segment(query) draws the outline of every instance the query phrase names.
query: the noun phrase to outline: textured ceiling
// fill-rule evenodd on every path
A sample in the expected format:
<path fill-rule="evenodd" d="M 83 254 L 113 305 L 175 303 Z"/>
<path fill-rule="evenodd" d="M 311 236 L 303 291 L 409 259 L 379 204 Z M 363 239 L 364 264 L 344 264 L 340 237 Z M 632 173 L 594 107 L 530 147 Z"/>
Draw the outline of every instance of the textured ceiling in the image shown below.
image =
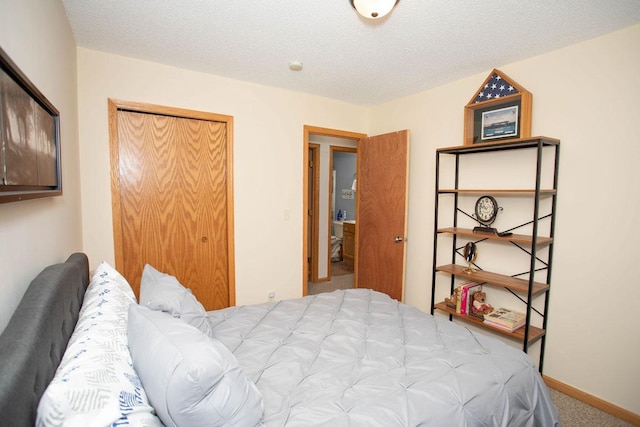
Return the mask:
<path fill-rule="evenodd" d="M 237 79 L 319 95 L 360 105 L 375 105 L 597 36 L 640 22 L 640 0 L 400 0 L 395 10 L 382 20 L 370 21 L 360 17 L 346 0 L 62 0 L 78 46 Z M 301 61 L 305 68 L 297 73 L 287 68 L 291 60 Z"/>

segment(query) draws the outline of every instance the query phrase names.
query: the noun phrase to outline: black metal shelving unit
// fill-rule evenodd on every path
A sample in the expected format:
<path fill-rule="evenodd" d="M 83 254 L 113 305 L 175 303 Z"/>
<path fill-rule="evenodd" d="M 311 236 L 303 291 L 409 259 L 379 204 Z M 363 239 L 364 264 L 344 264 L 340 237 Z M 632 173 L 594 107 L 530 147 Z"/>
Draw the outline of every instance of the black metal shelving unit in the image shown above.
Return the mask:
<path fill-rule="evenodd" d="M 452 147 L 441 148 L 436 151 L 436 159 L 434 235 L 431 310 L 432 315 L 436 309 L 449 313 L 449 319 L 462 319 L 522 342 L 524 352 L 528 352 L 530 345 L 540 340 L 540 354 L 538 369 L 542 372 L 544 358 L 552 267 L 557 193 L 560 140 L 546 137 L 532 137 L 527 138 Z M 435 303 L 437 272 L 450 275 L 450 293 L 454 291 L 456 277 L 460 279 L 472 279 L 494 287 L 505 289 L 526 305 L 526 319 L 525 326 L 512 333 L 499 330 L 486 325 L 475 317 L 458 314 L 443 302 Z M 535 189 L 470 189 L 460 188 L 460 157 L 469 155 L 507 150 L 536 150 Z M 531 234 L 515 234 L 505 237 L 476 233 L 471 229 L 457 227 L 459 215 L 471 216 L 459 208 L 459 197 L 478 196 L 484 194 L 506 196 L 528 196 L 534 199 L 533 215 L 524 222 L 505 231 L 511 231 L 526 226 L 532 226 Z M 514 276 L 508 276 L 485 271 L 478 267 L 478 272 L 471 275 L 455 262 L 463 257 L 457 242 L 459 237 L 478 243 L 488 241 L 512 245 L 527 253 L 530 258 L 528 271 Z M 440 228 L 438 223 L 440 204 L 440 198 L 444 195 L 453 196 L 453 227 Z M 454 156 L 454 187 L 445 189 L 440 187 L 441 169 L 441 156 Z M 544 150 L 552 150 L 553 172 L 553 188 L 541 188 Z M 438 251 L 442 250 L 439 241 L 443 234 L 451 235 L 451 265 L 437 265 Z M 539 221 L 549 218 L 549 235 L 539 236 Z M 546 212 L 541 216 L 540 210 L 541 198 L 551 197 L 550 212 Z M 541 311 L 532 306 L 533 298 L 544 294 L 544 306 Z M 542 318 L 542 328 L 531 325 L 532 310 Z M 544 282 L 535 282 L 535 275 L 543 270 L 547 270 Z M 537 250 L 548 245 L 545 259 L 538 256 Z M 524 279 L 517 277 L 522 275 L 529 276 Z"/>

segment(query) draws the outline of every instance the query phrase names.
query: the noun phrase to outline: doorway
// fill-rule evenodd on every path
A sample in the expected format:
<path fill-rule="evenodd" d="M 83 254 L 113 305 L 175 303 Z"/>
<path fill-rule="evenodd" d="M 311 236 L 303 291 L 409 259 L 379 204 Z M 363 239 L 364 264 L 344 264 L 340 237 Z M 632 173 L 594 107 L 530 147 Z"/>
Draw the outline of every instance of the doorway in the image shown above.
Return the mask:
<path fill-rule="evenodd" d="M 329 157 L 330 186 L 329 203 L 329 218 L 328 231 L 329 243 L 327 260 L 328 264 L 328 281 L 332 282 L 326 290 L 341 289 L 354 284 L 355 244 L 357 153 L 357 148 L 331 145 Z M 355 145 L 356 141 L 349 141 L 351 145 Z"/>
<path fill-rule="evenodd" d="M 304 219 L 303 272 L 303 295 L 309 295 L 309 283 L 329 287 L 334 285 L 329 282 L 333 275 L 331 269 L 332 248 L 336 248 L 333 226 L 337 210 L 333 210 L 335 200 L 333 187 L 336 182 L 331 172 L 333 164 L 333 152 L 349 152 L 355 154 L 358 140 L 366 135 L 358 133 L 308 126 L 304 126 L 304 133 L 304 181 L 308 187 L 303 198 Z M 351 189 L 353 180 L 354 168 L 349 175 Z M 346 214 L 354 217 L 355 213 L 355 206 L 351 213 Z M 315 186 L 315 191 L 310 190 Z"/>
<path fill-rule="evenodd" d="M 309 213 L 309 278 L 308 293 L 313 294 L 354 287 L 355 232 L 356 194 L 356 180 L 357 156 L 356 140 L 312 135 L 309 151 L 309 202 L 310 206 Z"/>
<path fill-rule="evenodd" d="M 358 153 L 356 173 L 357 187 L 355 194 L 357 220 L 349 230 L 353 234 L 352 245 L 354 260 L 354 288 L 367 288 L 387 294 L 401 302 L 404 297 L 404 288 L 407 234 L 406 235 L 409 144 L 409 131 L 405 130 L 369 137 L 363 134 L 306 126 L 304 126 L 304 182 L 308 184 L 309 143 L 312 135 L 355 139 Z M 309 211 L 311 202 L 306 191 L 303 194 L 303 243 L 303 295 L 309 295 L 308 271 Z"/>
<path fill-rule="evenodd" d="M 309 281 L 315 283 L 331 281 L 336 262 L 342 259 L 343 220 L 355 220 L 355 184 L 357 160 L 356 141 L 342 138 L 312 136 L 314 143 L 310 143 L 308 153 L 309 157 L 308 194 L 309 205 L 308 214 L 308 249 Z M 353 257 L 350 251 L 347 261 L 353 271 Z"/>

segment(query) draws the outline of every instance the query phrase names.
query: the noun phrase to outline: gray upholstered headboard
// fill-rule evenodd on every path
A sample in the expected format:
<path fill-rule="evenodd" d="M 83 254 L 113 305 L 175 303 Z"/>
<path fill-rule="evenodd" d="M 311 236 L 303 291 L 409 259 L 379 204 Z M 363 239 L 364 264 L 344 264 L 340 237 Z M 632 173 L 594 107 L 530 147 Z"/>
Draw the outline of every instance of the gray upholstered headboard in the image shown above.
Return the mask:
<path fill-rule="evenodd" d="M 76 324 L 86 289 L 89 283 L 89 269 L 87 256 L 81 252 L 70 255 L 66 262 L 46 267 L 31 283 L 6 328 L 0 337 L 0 425 L 23 426 L 34 426 L 38 403 L 44 391 L 54 375 Z"/>

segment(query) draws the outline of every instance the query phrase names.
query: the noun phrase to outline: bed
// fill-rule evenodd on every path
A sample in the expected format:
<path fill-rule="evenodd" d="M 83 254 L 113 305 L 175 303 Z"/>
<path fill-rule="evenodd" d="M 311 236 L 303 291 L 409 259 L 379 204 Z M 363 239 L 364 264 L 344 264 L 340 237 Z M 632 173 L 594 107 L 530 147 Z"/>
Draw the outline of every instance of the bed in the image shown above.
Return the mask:
<path fill-rule="evenodd" d="M 366 289 L 344 290 L 296 299 L 235 307 L 207 312 L 178 280 L 147 265 L 143 273 L 139 304 L 125 279 L 107 263 L 99 264 L 90 280 L 85 254 L 74 254 L 64 263 L 46 268 L 32 283 L 0 339 L 0 420 L 11 420 L 11 425 L 71 426 L 108 425 L 160 425 L 197 426 L 201 425 L 330 426 L 550 426 L 559 425 L 558 413 L 537 370 L 526 354 L 497 340 L 396 301 L 383 294 Z"/>

